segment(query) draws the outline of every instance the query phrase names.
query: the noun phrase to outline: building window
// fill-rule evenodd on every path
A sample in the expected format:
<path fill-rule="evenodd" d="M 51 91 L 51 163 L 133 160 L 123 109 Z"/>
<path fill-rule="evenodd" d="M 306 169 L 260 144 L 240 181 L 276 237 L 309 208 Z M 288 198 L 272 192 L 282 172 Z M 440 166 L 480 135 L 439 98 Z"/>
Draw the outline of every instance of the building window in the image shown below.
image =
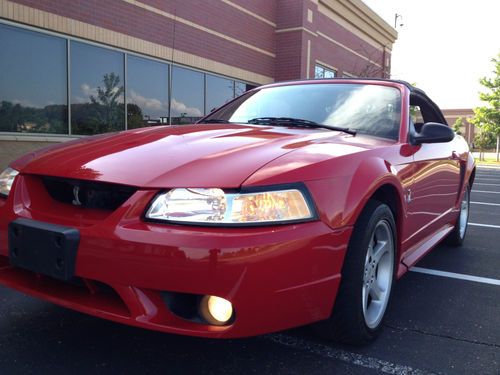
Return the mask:
<path fill-rule="evenodd" d="M 123 82 L 124 70 L 124 57 L 123 53 L 78 42 L 72 41 L 70 50 L 71 58 L 71 126 L 72 134 L 87 135 L 120 130 L 125 129 L 124 108 L 124 86 Z"/>
<path fill-rule="evenodd" d="M 1 24 L 0 26 L 0 131 L 13 132 L 40 133 L 67 133 L 68 129 L 67 118 L 67 96 L 66 39 L 46 35 Z"/>
<path fill-rule="evenodd" d="M 193 123 L 203 117 L 204 113 L 204 73 L 174 66 L 172 70 L 172 85 L 171 114 L 171 124 L 182 124 Z"/>
<path fill-rule="evenodd" d="M 89 135 L 159 124 L 186 124 L 195 122 L 214 108 L 220 106 L 255 86 L 202 72 L 171 65 L 163 62 L 61 36 L 55 36 L 5 24 L 0 22 L 0 132 L 15 132 L 69 135 Z"/>
<path fill-rule="evenodd" d="M 235 97 L 237 97 L 243 94 L 247 91 L 257 87 L 258 86 L 252 85 L 250 85 L 243 82 L 240 82 L 236 81 L 235 84 Z"/>
<path fill-rule="evenodd" d="M 234 86 L 235 82 L 232 80 L 219 77 L 207 74 L 206 77 L 206 113 L 210 113 L 215 109 L 226 103 L 234 98 Z"/>
<path fill-rule="evenodd" d="M 331 78 L 335 78 L 336 76 L 336 71 L 332 69 L 327 68 L 321 65 L 316 65 L 315 68 L 315 79 Z"/>
<path fill-rule="evenodd" d="M 131 55 L 127 55 L 127 127 L 130 129 L 157 124 L 168 124 L 169 110 L 168 112 L 169 100 L 168 90 L 169 84 L 169 65 L 159 62 Z"/>

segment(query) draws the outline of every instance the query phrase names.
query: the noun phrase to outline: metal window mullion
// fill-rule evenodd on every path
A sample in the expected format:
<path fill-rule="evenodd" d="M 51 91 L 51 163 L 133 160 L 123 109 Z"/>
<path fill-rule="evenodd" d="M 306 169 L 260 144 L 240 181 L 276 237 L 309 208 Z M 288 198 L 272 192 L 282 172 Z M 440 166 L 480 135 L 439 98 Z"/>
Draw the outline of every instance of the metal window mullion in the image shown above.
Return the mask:
<path fill-rule="evenodd" d="M 128 72 L 127 57 L 127 53 L 123 53 L 124 59 L 124 88 L 123 92 L 124 98 L 124 118 L 125 130 L 128 130 L 128 115 L 127 98 Z"/>
<path fill-rule="evenodd" d="M 204 104 L 204 111 L 203 115 L 204 117 L 207 113 L 207 99 L 206 101 L 207 95 L 207 74 L 204 73 L 203 75 L 204 83 L 204 88 L 203 90 L 204 96 L 203 100 Z"/>
<path fill-rule="evenodd" d="M 67 66 L 66 64 L 67 72 L 67 103 L 68 125 L 68 135 L 72 135 L 71 109 L 71 66 L 70 62 L 71 52 L 70 46 L 71 44 L 70 39 L 66 39 L 67 45 Z"/>
<path fill-rule="evenodd" d="M 173 98 L 172 93 L 172 81 L 173 71 L 172 64 L 168 64 L 168 83 L 167 81 L 168 89 L 168 124 L 170 125 L 172 124 L 171 119 L 171 102 Z"/>

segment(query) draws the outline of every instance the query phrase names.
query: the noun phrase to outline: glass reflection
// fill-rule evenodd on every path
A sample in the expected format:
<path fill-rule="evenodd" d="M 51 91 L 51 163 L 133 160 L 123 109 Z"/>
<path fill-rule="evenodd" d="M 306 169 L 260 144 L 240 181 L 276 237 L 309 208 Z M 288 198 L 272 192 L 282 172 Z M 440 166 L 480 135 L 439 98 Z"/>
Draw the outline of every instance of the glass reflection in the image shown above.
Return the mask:
<path fill-rule="evenodd" d="M 124 119 L 123 70 L 124 72 L 123 53 L 72 41 L 71 46 L 71 117 L 72 133 L 86 135 L 121 130 L 125 128 Z"/>
<path fill-rule="evenodd" d="M 127 124 L 129 129 L 158 124 L 168 124 L 168 65 L 166 64 L 146 59 L 131 55 L 127 55 Z"/>
<path fill-rule="evenodd" d="M 240 82 L 236 81 L 235 84 L 235 97 L 237 97 L 254 88 L 258 86 L 252 85 L 250 85 L 243 82 Z"/>
<path fill-rule="evenodd" d="M 68 130 L 67 122 L 66 69 L 66 40 L 61 38 L 46 35 L 5 25 L 0 25 L 0 131 L 38 133 L 53 133 L 66 134 Z"/>
<path fill-rule="evenodd" d="M 172 72 L 172 81 L 171 118 L 171 124 L 186 124 L 193 123 L 200 119 L 204 113 L 204 74 L 196 71 L 178 67 L 173 67 Z"/>
<path fill-rule="evenodd" d="M 234 81 L 232 80 L 206 74 L 206 109 L 207 113 L 211 112 L 222 105 L 226 103 L 234 98 Z"/>
<path fill-rule="evenodd" d="M 328 69 L 320 65 L 316 65 L 315 68 L 315 79 L 319 79 L 326 78 L 326 79 L 331 78 L 335 78 L 336 74 L 336 73 L 334 70 L 330 69 Z"/>
<path fill-rule="evenodd" d="M 247 123 L 250 119 L 265 117 L 287 117 L 308 120 L 322 124 L 353 129 L 359 133 L 392 139 L 398 139 L 401 116 L 400 112 L 401 105 L 400 92 L 394 88 L 377 85 L 343 84 L 312 84 L 283 86 L 266 88 L 246 94 L 224 108 L 216 111 L 206 119 L 215 118 L 238 123 Z"/>

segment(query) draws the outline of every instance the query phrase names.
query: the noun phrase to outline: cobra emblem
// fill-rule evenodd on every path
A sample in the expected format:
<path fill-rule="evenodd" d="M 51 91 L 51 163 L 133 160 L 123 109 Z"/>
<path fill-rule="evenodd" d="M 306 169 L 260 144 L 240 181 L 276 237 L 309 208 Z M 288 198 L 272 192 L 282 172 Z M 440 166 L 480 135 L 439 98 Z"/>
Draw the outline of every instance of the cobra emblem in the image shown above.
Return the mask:
<path fill-rule="evenodd" d="M 74 198 L 72 202 L 73 205 L 77 206 L 81 206 L 82 204 L 79 198 L 80 187 L 78 186 L 74 186 L 73 191 Z"/>

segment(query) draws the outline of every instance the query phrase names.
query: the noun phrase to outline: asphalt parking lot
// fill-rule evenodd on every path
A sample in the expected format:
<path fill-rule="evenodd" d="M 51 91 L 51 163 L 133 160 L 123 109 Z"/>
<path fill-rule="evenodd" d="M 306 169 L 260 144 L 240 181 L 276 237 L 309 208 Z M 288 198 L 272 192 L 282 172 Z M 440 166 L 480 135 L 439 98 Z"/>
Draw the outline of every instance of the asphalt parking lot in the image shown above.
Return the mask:
<path fill-rule="evenodd" d="M 227 374 L 231 373 L 286 374 L 372 374 L 379 373 L 402 374 L 500 374 L 500 169 L 478 168 L 475 184 L 471 196 L 470 225 L 464 246 L 457 249 L 441 245 L 419 263 L 417 268 L 407 274 L 397 283 L 382 335 L 374 344 L 361 348 L 338 345 L 320 340 L 304 328 L 247 339 L 235 340 L 210 340 L 170 335 L 137 329 L 109 322 L 64 309 L 0 287 L 0 374 L 36 373 L 208 373 Z"/>

